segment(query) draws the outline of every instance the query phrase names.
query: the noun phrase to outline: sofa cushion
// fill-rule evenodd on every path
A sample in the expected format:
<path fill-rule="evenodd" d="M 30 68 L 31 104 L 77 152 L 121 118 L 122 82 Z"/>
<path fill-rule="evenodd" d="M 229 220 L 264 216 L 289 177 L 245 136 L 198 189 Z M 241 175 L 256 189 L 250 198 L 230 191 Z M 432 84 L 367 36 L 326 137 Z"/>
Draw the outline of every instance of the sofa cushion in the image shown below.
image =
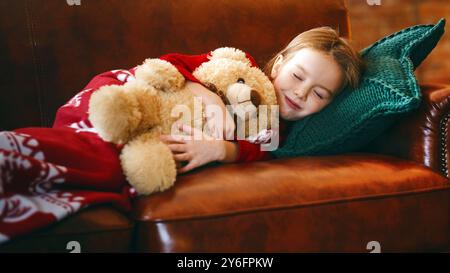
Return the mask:
<path fill-rule="evenodd" d="M 135 209 L 138 235 L 137 249 L 141 251 L 166 252 L 218 252 L 249 251 L 253 252 L 270 251 L 365 251 L 366 243 L 373 240 L 379 241 L 386 251 L 406 251 L 437 248 L 450 241 L 448 230 L 450 229 L 450 184 L 448 180 L 429 169 L 420 165 L 392 157 L 362 154 L 344 156 L 310 157 L 277 160 L 238 165 L 232 164 L 209 168 L 182 176 L 176 186 L 165 192 L 138 199 Z"/>
<path fill-rule="evenodd" d="M 367 68 L 362 78 L 360 86 L 355 89 L 348 87 L 336 97 L 335 101 L 320 112 L 294 123 L 285 143 L 277 150 L 272 153 L 279 157 L 291 157 L 303 155 L 313 155 L 336 154 L 355 151 L 371 141 L 403 114 L 410 112 L 420 106 L 421 96 L 420 88 L 414 76 L 414 70 L 425 58 L 435 46 L 444 32 L 445 19 L 441 19 L 436 25 L 419 25 L 408 28 L 383 38 L 361 52 L 362 56 L 366 62 Z"/>
<path fill-rule="evenodd" d="M 109 206 L 95 206 L 81 211 L 76 214 L 65 219 L 48 228 L 33 233 L 13 240 L 0 246 L 0 252 L 9 253 L 17 252 L 40 253 L 59 252 L 68 253 L 75 249 L 68 246 L 69 241 L 77 241 L 80 245 L 80 252 L 128 252 L 132 250 L 132 239 L 133 223 L 126 216 Z"/>

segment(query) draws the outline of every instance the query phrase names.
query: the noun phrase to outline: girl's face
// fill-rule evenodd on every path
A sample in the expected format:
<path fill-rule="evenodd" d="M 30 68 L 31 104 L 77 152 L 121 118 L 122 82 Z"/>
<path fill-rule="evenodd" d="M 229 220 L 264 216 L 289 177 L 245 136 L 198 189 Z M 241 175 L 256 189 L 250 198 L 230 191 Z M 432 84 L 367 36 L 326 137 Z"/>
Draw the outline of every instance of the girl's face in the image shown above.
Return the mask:
<path fill-rule="evenodd" d="M 298 120 L 321 110 L 330 103 L 340 90 L 344 81 L 344 76 L 342 70 L 333 57 L 319 51 L 308 48 L 303 48 L 297 52 L 290 60 L 286 61 L 280 56 L 276 61 L 272 69 L 271 74 L 276 92 L 280 110 L 280 116 L 286 120 Z"/>

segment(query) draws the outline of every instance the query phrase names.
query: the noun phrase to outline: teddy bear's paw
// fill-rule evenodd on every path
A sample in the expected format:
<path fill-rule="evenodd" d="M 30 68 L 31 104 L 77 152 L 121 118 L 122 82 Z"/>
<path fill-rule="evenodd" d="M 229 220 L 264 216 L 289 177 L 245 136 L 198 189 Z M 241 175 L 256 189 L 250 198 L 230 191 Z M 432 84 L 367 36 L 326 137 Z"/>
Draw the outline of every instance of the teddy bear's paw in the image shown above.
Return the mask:
<path fill-rule="evenodd" d="M 166 91 L 176 91 L 182 88 L 185 82 L 184 76 L 177 70 L 177 68 L 170 63 L 164 60 L 158 59 L 146 59 L 144 63 L 137 68 L 135 72 L 135 78 L 143 81 L 159 90 Z"/>
<path fill-rule="evenodd" d="M 246 56 L 244 52 L 238 49 L 230 47 L 221 47 L 211 52 L 211 56 L 209 58 L 210 60 L 223 58 L 233 60 L 239 61 L 249 65 L 250 66 L 251 64 L 249 60 Z"/>
<path fill-rule="evenodd" d="M 156 192 L 163 191 L 171 187 L 175 183 L 176 177 L 176 165 L 170 150 L 166 145 L 159 141 L 153 140 L 144 141 L 145 137 L 139 138 L 127 144 L 122 151 L 121 156 L 121 162 L 124 173 L 131 186 L 134 187 L 139 195 L 147 195 Z"/>
<path fill-rule="evenodd" d="M 108 86 L 104 86 L 100 88 L 92 94 L 89 104 L 89 119 L 101 138 L 107 141 L 120 144 L 126 142 L 133 134 L 133 133 L 140 124 L 142 116 L 138 109 L 139 104 L 135 97 L 126 93 L 123 86 L 113 85 Z"/>
<path fill-rule="evenodd" d="M 129 96 L 133 96 L 135 100 L 138 104 L 137 108 L 141 115 L 141 120 L 136 131 L 142 132 L 151 128 L 159 124 L 161 120 L 160 115 L 161 103 L 160 98 L 158 95 L 158 91 L 153 87 L 140 80 L 134 80 L 136 81 L 127 82 L 124 86 L 125 91 Z"/>

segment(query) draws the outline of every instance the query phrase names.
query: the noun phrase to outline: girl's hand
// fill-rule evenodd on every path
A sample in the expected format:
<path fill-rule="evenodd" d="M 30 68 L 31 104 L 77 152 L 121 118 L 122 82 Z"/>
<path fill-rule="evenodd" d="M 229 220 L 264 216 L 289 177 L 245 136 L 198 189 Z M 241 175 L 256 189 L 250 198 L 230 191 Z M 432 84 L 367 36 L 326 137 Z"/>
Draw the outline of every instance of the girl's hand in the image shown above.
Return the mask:
<path fill-rule="evenodd" d="M 221 139 L 231 139 L 234 137 L 235 125 L 233 118 L 227 110 L 225 105 L 221 98 L 216 94 L 203 86 L 203 85 L 189 81 L 187 83 L 187 88 L 190 89 L 193 94 L 198 97 L 201 97 L 203 102 L 207 106 L 212 106 L 214 105 L 219 107 L 221 111 L 222 115 L 221 119 L 213 115 L 207 117 L 206 125 L 208 126 L 209 130 L 214 138 Z"/>
<path fill-rule="evenodd" d="M 186 162 L 188 164 L 178 169 L 178 173 L 184 173 L 211 162 L 216 161 L 223 161 L 226 157 L 226 141 L 213 138 L 194 128 L 181 124 L 178 127 L 180 131 L 190 134 L 189 136 L 179 135 L 163 135 L 159 138 L 165 143 L 166 143 L 174 155 L 175 162 Z"/>

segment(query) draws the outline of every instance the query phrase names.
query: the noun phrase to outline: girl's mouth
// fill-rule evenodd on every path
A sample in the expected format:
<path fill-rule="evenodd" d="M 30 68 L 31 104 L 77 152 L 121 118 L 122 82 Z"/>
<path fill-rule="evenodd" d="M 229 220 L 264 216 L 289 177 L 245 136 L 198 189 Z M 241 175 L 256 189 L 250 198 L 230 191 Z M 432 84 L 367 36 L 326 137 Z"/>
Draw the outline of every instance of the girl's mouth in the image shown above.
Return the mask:
<path fill-rule="evenodd" d="M 285 94 L 285 98 L 286 102 L 290 108 L 294 109 L 295 110 L 299 110 L 302 108 L 287 96 Z"/>

